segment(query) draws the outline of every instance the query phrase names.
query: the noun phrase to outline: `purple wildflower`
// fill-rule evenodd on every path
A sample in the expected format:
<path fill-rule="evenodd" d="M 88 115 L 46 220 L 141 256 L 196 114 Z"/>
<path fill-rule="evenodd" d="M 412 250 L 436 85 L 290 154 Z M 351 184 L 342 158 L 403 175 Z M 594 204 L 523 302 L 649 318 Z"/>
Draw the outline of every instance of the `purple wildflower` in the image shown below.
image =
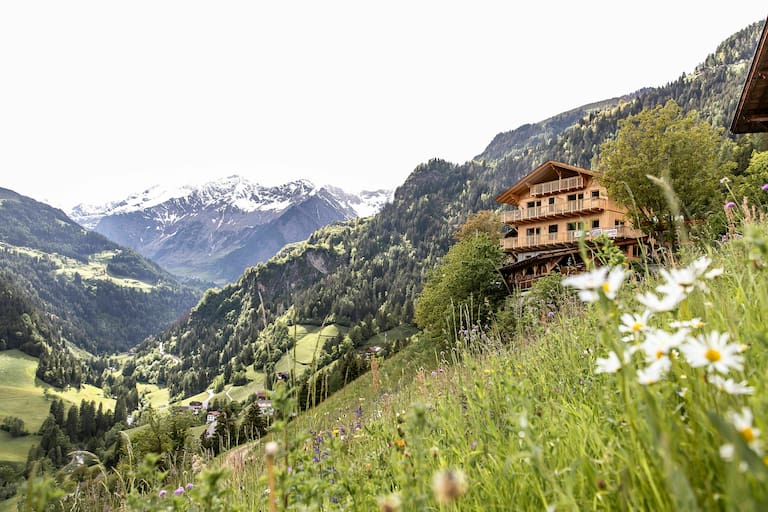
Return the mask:
<path fill-rule="evenodd" d="M 475 449 L 477 447 L 478 443 L 477 441 L 473 441 L 470 446 L 471 446 L 471 449 Z"/>
<path fill-rule="evenodd" d="M 555 315 L 556 314 L 552 311 L 550 311 L 547 313 L 547 317 L 549 318 L 553 318 Z"/>
<path fill-rule="evenodd" d="M 763 184 L 761 188 L 764 191 L 768 191 L 768 183 L 764 184 Z"/>
<path fill-rule="evenodd" d="M 158 496 L 158 497 L 162 498 L 163 497 L 167 494 L 167 491 L 164 489 L 163 489 L 159 491 Z"/>
<path fill-rule="evenodd" d="M 726 208 L 724 209 L 730 209 L 736 206 L 736 203 L 732 201 L 730 201 L 726 203 L 724 207 Z"/>
<path fill-rule="evenodd" d="M 179 486 L 181 487 L 177 488 L 174 492 L 174 495 L 178 496 L 184 493 L 185 491 L 184 487 Z"/>
<path fill-rule="evenodd" d="M 187 491 L 188 490 L 189 490 L 193 488 L 194 487 L 193 483 L 187 483 L 185 487 Z"/>

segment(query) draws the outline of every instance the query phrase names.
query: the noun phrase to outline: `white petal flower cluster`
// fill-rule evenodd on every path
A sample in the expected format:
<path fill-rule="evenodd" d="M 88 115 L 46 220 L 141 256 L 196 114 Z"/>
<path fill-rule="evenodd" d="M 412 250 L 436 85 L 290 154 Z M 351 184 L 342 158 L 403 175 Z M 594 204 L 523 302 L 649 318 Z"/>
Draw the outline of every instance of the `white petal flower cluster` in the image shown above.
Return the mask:
<path fill-rule="evenodd" d="M 626 276 L 626 270 L 622 267 L 618 266 L 613 268 L 605 267 L 600 267 L 590 272 L 569 276 L 563 280 L 563 285 L 572 287 L 578 290 L 579 299 L 585 302 L 595 302 L 599 300 L 601 294 L 611 300 L 615 300 L 617 293 L 621 286 Z"/>
<path fill-rule="evenodd" d="M 668 270 L 663 268 L 660 272 L 664 282 L 656 287 L 656 291 L 660 296 L 652 292 L 647 292 L 638 296 L 637 300 L 650 311 L 656 313 L 674 310 L 687 296 L 690 292 L 697 288 L 706 290 L 705 280 L 712 279 L 722 274 L 723 268 L 709 269 L 712 262 L 711 258 L 704 256 L 696 260 L 687 267 Z"/>
<path fill-rule="evenodd" d="M 635 359 L 636 365 L 636 377 L 641 384 L 652 384 L 665 379 L 676 360 L 693 368 L 706 368 L 709 382 L 719 390 L 733 395 L 750 394 L 754 391 L 745 381 L 737 382 L 724 376 L 732 372 L 742 371 L 744 362 L 741 345 L 730 340 L 729 334 L 716 331 L 701 332 L 705 325 L 701 318 L 671 321 L 664 327 L 654 326 L 654 315 L 674 310 L 694 289 L 707 290 L 704 281 L 712 279 L 722 273 L 722 269 L 711 269 L 712 260 L 705 255 L 684 268 L 660 271 L 663 281 L 654 291 L 637 296 L 637 301 L 646 308 L 639 313 L 627 312 L 621 314 L 618 328 L 624 348 L 620 352 L 610 351 L 607 356 L 597 358 L 595 373 L 615 373 Z M 578 289 L 581 301 L 594 302 L 603 297 L 615 302 L 617 293 L 628 273 L 621 267 L 603 267 L 587 273 L 567 277 L 562 284 Z"/>

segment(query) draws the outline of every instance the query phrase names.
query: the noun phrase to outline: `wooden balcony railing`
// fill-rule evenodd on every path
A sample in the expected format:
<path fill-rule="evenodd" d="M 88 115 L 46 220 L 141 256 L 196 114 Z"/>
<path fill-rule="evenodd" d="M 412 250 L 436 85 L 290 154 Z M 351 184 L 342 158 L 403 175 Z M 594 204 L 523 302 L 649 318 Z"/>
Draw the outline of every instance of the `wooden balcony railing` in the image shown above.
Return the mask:
<path fill-rule="evenodd" d="M 588 198 L 584 199 L 571 201 L 560 201 L 553 204 L 502 212 L 501 215 L 502 222 L 509 224 L 530 220 L 536 220 L 550 217 L 567 216 L 586 211 L 604 210 L 606 206 L 606 198 Z"/>
<path fill-rule="evenodd" d="M 595 229 L 588 231 L 568 231 L 561 233 L 550 233 L 506 238 L 502 239 L 502 246 L 505 251 L 520 251 L 526 249 L 534 250 L 537 249 L 545 249 L 548 247 L 565 246 L 575 244 L 579 239 L 583 238 L 588 240 L 602 235 L 606 235 L 610 238 L 637 238 L 643 236 L 642 231 L 630 228 L 626 226 L 619 226 L 612 229 Z"/>
<path fill-rule="evenodd" d="M 568 190 L 583 188 L 583 177 L 579 176 L 532 185 L 530 189 L 530 194 L 533 196 L 538 196 L 562 192 Z"/>

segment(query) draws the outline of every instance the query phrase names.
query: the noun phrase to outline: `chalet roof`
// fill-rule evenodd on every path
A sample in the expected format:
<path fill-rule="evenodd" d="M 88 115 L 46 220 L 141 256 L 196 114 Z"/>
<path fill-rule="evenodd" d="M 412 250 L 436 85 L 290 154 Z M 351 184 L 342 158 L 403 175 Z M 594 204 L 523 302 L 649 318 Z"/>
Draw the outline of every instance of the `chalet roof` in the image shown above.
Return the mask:
<path fill-rule="evenodd" d="M 764 132 L 768 131 L 768 20 L 766 21 L 757 47 L 731 126 L 731 132 L 735 134 L 745 133 Z"/>
<path fill-rule="evenodd" d="M 595 176 L 601 173 L 594 171 L 555 161 L 549 160 L 532 171 L 522 178 L 516 183 L 496 197 L 497 202 L 516 205 L 519 198 L 527 193 L 531 185 L 554 180 L 560 178 L 565 178 L 575 176 L 582 174 L 591 176 Z"/>

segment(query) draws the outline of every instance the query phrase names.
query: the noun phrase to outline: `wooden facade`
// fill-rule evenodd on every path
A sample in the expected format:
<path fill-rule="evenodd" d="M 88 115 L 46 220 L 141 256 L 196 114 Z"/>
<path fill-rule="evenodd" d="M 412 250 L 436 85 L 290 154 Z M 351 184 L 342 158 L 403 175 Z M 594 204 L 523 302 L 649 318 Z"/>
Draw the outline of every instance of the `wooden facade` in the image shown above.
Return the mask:
<path fill-rule="evenodd" d="M 761 37 L 758 44 L 731 126 L 732 133 L 737 134 L 761 132 L 768 132 L 768 20 L 766 20 Z"/>
<path fill-rule="evenodd" d="M 631 259 L 639 256 L 639 239 L 643 237 L 642 232 L 631 228 L 625 214 L 625 210 L 608 197 L 605 189 L 597 180 L 597 172 L 553 161 L 547 161 L 505 191 L 496 198 L 497 202 L 510 205 L 512 209 L 501 213 L 502 221 L 511 228 L 502 240 L 503 249 L 510 255 L 510 262 L 500 270 L 511 287 L 526 289 L 537 279 L 556 271 L 565 274 L 582 271 L 584 267 L 579 251 L 579 244 L 582 240 L 589 245 L 597 236 L 606 235 Z"/>

